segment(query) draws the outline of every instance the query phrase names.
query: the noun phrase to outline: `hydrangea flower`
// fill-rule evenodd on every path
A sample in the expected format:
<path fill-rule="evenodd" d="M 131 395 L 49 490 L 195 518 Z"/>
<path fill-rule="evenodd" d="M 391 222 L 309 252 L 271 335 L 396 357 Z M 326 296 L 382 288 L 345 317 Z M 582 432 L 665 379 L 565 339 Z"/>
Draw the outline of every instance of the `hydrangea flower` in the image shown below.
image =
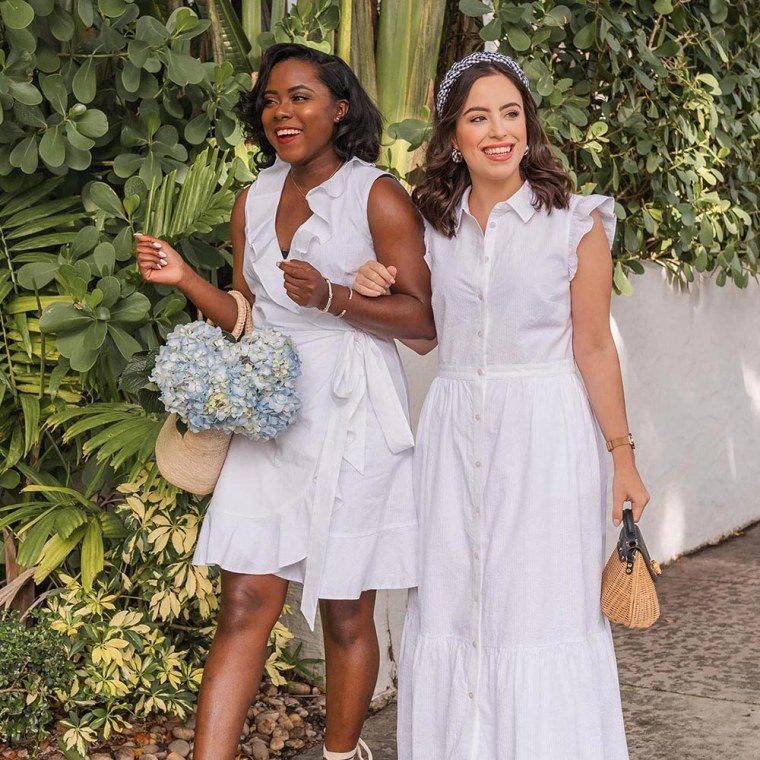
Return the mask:
<path fill-rule="evenodd" d="M 187 424 L 190 431 L 198 432 L 212 428 L 257 439 L 272 439 L 287 428 L 296 418 L 301 402 L 295 388 L 295 381 L 300 373 L 299 358 L 290 338 L 272 329 L 255 330 L 235 343 L 229 342 L 220 328 L 201 321 L 175 327 L 159 351 L 150 379 L 158 385 L 162 402 L 168 412 L 175 413 Z"/>

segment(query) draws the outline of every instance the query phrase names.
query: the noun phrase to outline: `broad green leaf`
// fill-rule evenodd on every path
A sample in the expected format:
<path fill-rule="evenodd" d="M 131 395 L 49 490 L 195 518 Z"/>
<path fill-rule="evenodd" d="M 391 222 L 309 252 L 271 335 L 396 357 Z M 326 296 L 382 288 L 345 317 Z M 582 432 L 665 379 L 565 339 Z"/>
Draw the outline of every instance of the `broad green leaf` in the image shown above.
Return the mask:
<path fill-rule="evenodd" d="M 115 254 L 115 250 L 112 244 L 108 242 L 104 242 L 97 245 L 93 253 L 93 257 L 98 273 L 103 277 L 113 274 L 116 260 Z"/>
<path fill-rule="evenodd" d="M 205 71 L 204 64 L 197 59 L 185 54 L 179 53 L 172 51 L 168 51 L 168 67 L 167 72 L 170 79 L 175 83 L 182 86 L 190 84 L 196 84 L 202 81 L 205 76 Z"/>
<path fill-rule="evenodd" d="M 58 268 L 58 263 L 54 261 L 50 262 L 37 262 L 26 264 L 19 269 L 17 275 L 19 284 L 24 288 L 31 291 L 42 289 L 53 280 L 55 273 Z"/>
<path fill-rule="evenodd" d="M 97 109 L 89 109 L 76 120 L 76 124 L 77 130 L 87 137 L 92 138 L 97 138 L 103 136 L 108 130 L 108 120 L 105 114 L 101 111 Z"/>
<path fill-rule="evenodd" d="M 6 0 L 0 3 L 0 14 L 7 28 L 20 30 L 24 29 L 30 25 L 34 18 L 34 11 L 31 5 L 23 0 Z"/>
<path fill-rule="evenodd" d="M 63 165 L 65 158 L 65 143 L 58 127 L 53 127 L 46 130 L 40 141 L 39 148 L 40 157 L 51 167 L 56 168 Z"/>
<path fill-rule="evenodd" d="M 108 331 L 109 334 L 120 353 L 125 359 L 129 359 L 136 353 L 142 350 L 142 345 L 125 331 L 113 324 L 108 324 Z"/>
<path fill-rule="evenodd" d="M 68 107 L 68 93 L 64 79 L 61 74 L 51 74 L 40 78 L 40 84 L 44 95 L 56 112 L 62 115 L 66 114 Z"/>
<path fill-rule="evenodd" d="M 137 324 L 145 320 L 148 316 L 150 312 L 150 301 L 146 296 L 139 292 L 135 292 L 118 303 L 111 313 L 111 318 L 113 322 L 128 324 Z"/>
<path fill-rule="evenodd" d="M 522 52 L 528 50 L 531 46 L 531 40 L 530 36 L 517 26 L 510 26 L 507 31 L 507 38 L 510 45 L 515 51 Z"/>
<path fill-rule="evenodd" d="M 72 17 L 68 11 L 56 6 L 48 18 L 49 28 L 56 40 L 63 42 L 68 42 L 73 38 L 75 30 L 75 25 Z"/>
<path fill-rule="evenodd" d="M 31 106 L 39 105 L 43 99 L 39 90 L 31 82 L 22 82 L 8 81 L 8 87 L 10 95 L 20 102 L 26 105 Z"/>
<path fill-rule="evenodd" d="M 21 169 L 22 172 L 28 175 L 34 174 L 38 166 L 38 147 L 35 135 L 30 135 L 16 145 L 10 154 L 10 161 L 11 165 Z"/>
<path fill-rule="evenodd" d="M 591 47 L 596 37 L 597 25 L 597 21 L 592 21 L 580 29 L 573 38 L 573 45 L 579 49 L 585 50 Z"/>
<path fill-rule="evenodd" d="M 42 332 L 54 334 L 83 329 L 92 321 L 91 317 L 84 313 L 73 305 L 69 303 L 54 303 L 46 308 L 40 318 L 40 328 Z"/>
<path fill-rule="evenodd" d="M 94 99 L 97 92 L 97 84 L 95 64 L 93 58 L 87 58 L 80 66 L 74 76 L 72 83 L 72 88 L 75 96 L 80 103 L 87 104 Z"/>
<path fill-rule="evenodd" d="M 654 8 L 657 13 L 665 15 L 672 13 L 674 9 L 673 7 L 672 0 L 657 0 L 654 4 Z"/>
<path fill-rule="evenodd" d="M 492 7 L 478 0 L 460 0 L 459 5 L 460 11 L 465 15 L 471 17 L 481 17 L 486 14 L 494 12 Z"/>
<path fill-rule="evenodd" d="M 96 207 L 109 214 L 120 218 L 126 221 L 127 217 L 122 204 L 119 198 L 113 189 L 105 183 L 96 181 L 91 183 L 86 189 L 85 195 Z"/>

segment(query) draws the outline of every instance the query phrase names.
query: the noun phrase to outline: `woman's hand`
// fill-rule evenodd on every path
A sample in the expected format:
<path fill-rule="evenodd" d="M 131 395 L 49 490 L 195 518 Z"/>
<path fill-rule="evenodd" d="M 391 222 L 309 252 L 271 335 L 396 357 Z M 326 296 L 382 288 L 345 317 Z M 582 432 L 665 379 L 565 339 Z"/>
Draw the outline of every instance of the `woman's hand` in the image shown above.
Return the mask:
<path fill-rule="evenodd" d="M 179 284 L 188 266 L 177 251 L 164 241 L 149 235 L 135 234 L 135 253 L 140 274 L 144 281 L 156 284 L 171 285 Z"/>
<path fill-rule="evenodd" d="M 318 270 L 306 262 L 301 260 L 279 261 L 277 265 L 283 272 L 285 292 L 299 306 L 322 309 L 326 305 L 329 293 L 327 282 Z"/>
<path fill-rule="evenodd" d="M 650 495 L 644 485 L 632 457 L 622 462 L 615 462 L 612 491 L 613 495 L 613 523 L 617 526 L 622 520 L 623 503 L 630 502 L 635 522 L 638 522 L 644 510 L 650 499 Z"/>
<path fill-rule="evenodd" d="M 395 277 L 397 273 L 397 268 L 393 266 L 386 267 L 376 260 L 370 260 L 361 266 L 353 284 L 353 289 L 358 293 L 364 296 L 375 297 L 390 294 L 390 286 L 395 283 Z"/>

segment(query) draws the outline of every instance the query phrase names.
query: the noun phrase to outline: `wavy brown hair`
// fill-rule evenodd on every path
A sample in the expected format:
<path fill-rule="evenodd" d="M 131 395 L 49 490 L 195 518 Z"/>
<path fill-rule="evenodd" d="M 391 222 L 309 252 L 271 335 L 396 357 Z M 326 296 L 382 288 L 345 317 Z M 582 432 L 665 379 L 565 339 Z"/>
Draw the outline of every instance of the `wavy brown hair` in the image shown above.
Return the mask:
<path fill-rule="evenodd" d="M 456 124 L 473 84 L 481 77 L 496 74 L 503 74 L 517 87 L 522 97 L 527 129 L 528 152 L 522 160 L 519 168 L 522 178 L 530 182 L 535 196 L 534 204 L 537 209 L 545 208 L 549 212 L 555 208 L 561 209 L 568 207 L 573 188 L 573 182 L 553 152 L 539 119 L 536 105 L 530 92 L 511 70 L 500 63 L 477 63 L 465 70 L 452 86 L 441 113 L 436 116 L 433 132 L 427 148 L 423 178 L 412 193 L 414 201 L 427 221 L 439 232 L 450 238 L 456 233 L 457 209 L 465 190 L 472 183 L 466 162 L 452 163 L 451 156 Z"/>

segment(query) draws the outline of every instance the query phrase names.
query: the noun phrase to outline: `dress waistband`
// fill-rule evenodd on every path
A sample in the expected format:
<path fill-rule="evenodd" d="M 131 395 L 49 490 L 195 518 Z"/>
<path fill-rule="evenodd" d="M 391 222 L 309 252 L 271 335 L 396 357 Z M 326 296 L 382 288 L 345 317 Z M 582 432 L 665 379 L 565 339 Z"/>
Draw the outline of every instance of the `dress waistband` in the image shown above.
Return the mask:
<path fill-rule="evenodd" d="M 457 367 L 449 365 L 439 365 L 437 376 L 441 378 L 471 380 L 548 376 L 567 375 L 575 373 L 575 364 L 574 359 L 564 359 L 556 361 L 520 364 L 509 364 L 489 365 L 485 364 L 481 367 Z"/>

